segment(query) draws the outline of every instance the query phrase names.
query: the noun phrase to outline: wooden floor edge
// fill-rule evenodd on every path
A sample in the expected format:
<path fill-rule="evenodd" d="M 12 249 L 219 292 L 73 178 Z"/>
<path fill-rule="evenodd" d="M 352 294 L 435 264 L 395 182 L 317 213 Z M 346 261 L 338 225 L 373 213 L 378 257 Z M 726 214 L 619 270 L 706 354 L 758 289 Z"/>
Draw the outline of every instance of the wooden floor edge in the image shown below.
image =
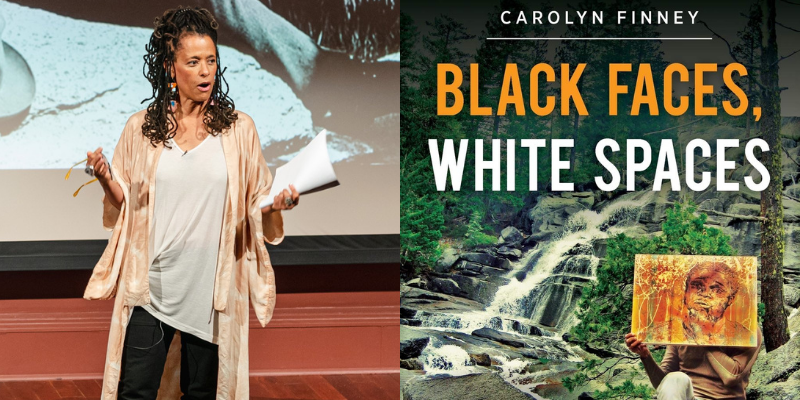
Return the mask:
<path fill-rule="evenodd" d="M 299 305 L 297 301 L 283 303 L 285 307 L 276 307 L 272 318 L 265 328 L 309 328 L 332 327 L 385 326 L 399 326 L 399 305 L 393 304 L 395 296 L 399 299 L 399 292 L 356 292 L 339 294 L 348 298 L 348 302 L 329 303 L 331 293 L 289 295 L 304 300 Z M 65 303 L 74 302 L 74 307 L 64 306 L 64 300 L 50 300 L 0 301 L 0 334 L 17 333 L 109 331 L 111 316 L 111 308 L 106 303 L 101 310 L 94 304 L 84 304 L 82 299 L 70 299 Z M 262 329 L 254 312 L 250 308 L 248 324 L 251 329 Z M 51 309 L 43 305 L 61 301 L 60 307 Z"/>
<path fill-rule="evenodd" d="M 325 369 L 303 370 L 288 370 L 266 371 L 251 371 L 249 377 L 270 376 L 289 376 L 312 375 L 335 375 L 358 374 L 400 374 L 400 367 L 396 369 L 388 369 L 384 368 L 372 369 L 365 369 L 361 368 L 355 369 Z M 0 375 L 0 382 L 19 381 L 33 381 L 74 380 L 99 380 L 103 379 L 103 374 L 79 374 L 57 375 L 45 374 L 47 375 Z"/>

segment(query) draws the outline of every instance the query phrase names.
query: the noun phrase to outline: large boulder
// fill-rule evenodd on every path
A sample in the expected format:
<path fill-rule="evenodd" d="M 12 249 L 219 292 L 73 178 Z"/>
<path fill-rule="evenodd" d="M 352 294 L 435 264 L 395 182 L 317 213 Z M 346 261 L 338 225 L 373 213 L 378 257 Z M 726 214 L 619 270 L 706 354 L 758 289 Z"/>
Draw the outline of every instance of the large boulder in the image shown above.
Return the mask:
<path fill-rule="evenodd" d="M 788 321 L 788 328 L 790 332 L 790 336 L 791 335 L 797 334 L 800 330 L 800 313 L 794 312 L 789 316 Z"/>
<path fill-rule="evenodd" d="M 524 238 L 521 232 L 516 228 L 512 226 L 508 226 L 502 230 L 500 236 L 498 240 L 498 244 L 502 244 L 511 245 L 521 243 Z"/>
<path fill-rule="evenodd" d="M 462 291 L 458 284 L 452 279 L 446 278 L 433 278 L 429 281 L 428 288 L 434 291 L 453 296 L 459 296 L 463 297 Z"/>
<path fill-rule="evenodd" d="M 564 258 L 554 269 L 552 273 L 553 275 L 558 274 L 566 274 L 579 275 L 588 277 L 592 277 L 594 273 L 593 269 L 595 258 L 590 255 L 577 255 Z"/>
<path fill-rule="evenodd" d="M 680 192 L 674 192 L 670 190 L 664 190 L 654 193 L 651 200 L 642 205 L 639 216 L 639 222 L 644 225 L 646 232 L 653 232 L 661 230 L 661 225 L 666 217 L 666 211 L 671 208 L 673 203 L 679 200 Z M 663 188 L 669 188 L 668 183 Z"/>
<path fill-rule="evenodd" d="M 427 286 L 431 290 L 452 296 L 457 296 L 476 301 L 485 305 L 490 304 L 493 299 L 496 292 L 500 286 L 507 283 L 508 279 L 504 278 L 498 274 L 481 275 L 486 267 L 481 267 L 481 272 L 466 270 L 462 272 L 467 272 L 471 271 L 473 276 L 468 276 L 464 274 L 453 274 L 446 278 L 442 277 L 432 278 Z"/>
<path fill-rule="evenodd" d="M 403 329 L 409 329 L 429 337 L 436 347 L 445 346 L 454 346 L 462 349 L 466 352 L 465 357 L 469 357 L 470 354 L 487 354 L 492 358 L 498 357 L 507 360 L 519 360 L 527 363 L 535 359 L 544 358 L 555 361 L 562 361 L 573 360 L 577 357 L 585 358 L 592 356 L 579 348 L 570 345 L 560 340 L 551 337 L 507 334 L 517 341 L 524 343 L 524 347 L 512 347 L 494 340 L 454 330 L 448 331 L 443 331 L 438 328 L 412 328 L 405 326 L 401 326 L 401 337 Z M 451 325 L 460 329 L 464 325 L 456 321 Z M 432 349 L 428 348 L 420 358 L 424 357 L 427 352 Z M 463 362 L 459 355 L 458 362 Z"/>
<path fill-rule="evenodd" d="M 596 238 L 591 241 L 592 249 L 593 249 L 592 253 L 597 257 L 602 259 L 606 257 L 608 238 Z"/>
<path fill-rule="evenodd" d="M 403 388 L 408 384 L 413 381 L 425 379 L 425 370 L 411 370 L 400 368 L 400 397 L 403 398 Z"/>
<path fill-rule="evenodd" d="M 452 248 L 446 248 L 443 252 L 441 257 L 437 261 L 434 266 L 434 269 L 436 272 L 443 273 L 449 272 L 458 259 L 458 253 L 456 249 Z"/>
<path fill-rule="evenodd" d="M 529 400 L 534 398 L 526 394 L 507 382 L 497 374 L 491 373 L 454 377 L 446 376 L 430 379 L 412 379 L 408 380 L 402 390 L 403 394 L 403 400 L 480 400 L 493 399 L 516 400 Z"/>
<path fill-rule="evenodd" d="M 475 301 L 460 297 L 443 294 L 406 286 L 401 286 L 401 319 L 419 319 L 426 312 L 434 313 L 438 312 L 451 313 L 456 313 L 478 311 L 484 310 L 485 306 Z"/>
<path fill-rule="evenodd" d="M 593 192 L 589 191 L 585 191 L 583 192 L 566 192 L 565 194 L 577 199 L 579 203 L 580 203 L 588 208 L 590 208 L 594 205 L 595 201 L 595 196 Z"/>
<path fill-rule="evenodd" d="M 731 237 L 729 244 L 735 250 L 737 254 L 744 255 L 756 255 L 760 254 L 761 242 L 761 230 L 759 222 L 738 220 L 723 228 L 723 233 Z"/>
<path fill-rule="evenodd" d="M 729 207 L 728 213 L 737 215 L 750 216 L 759 216 L 761 211 L 761 206 L 758 204 L 734 204 Z"/>
<path fill-rule="evenodd" d="M 400 362 L 400 367 L 401 369 L 412 370 L 422 370 L 424 369 L 424 365 L 416 358 L 411 358 L 413 359 L 401 359 Z"/>
<path fill-rule="evenodd" d="M 800 335 L 795 335 L 783 346 L 768 353 L 762 350 L 751 372 L 750 381 L 747 395 L 747 399 L 767 399 L 780 398 L 793 399 L 800 398 L 800 360 Z"/>
<path fill-rule="evenodd" d="M 800 231 L 797 224 L 784 224 L 784 228 L 786 233 L 785 237 L 784 270 L 784 283 L 791 284 L 796 287 L 800 288 Z M 793 208 L 798 206 L 796 202 L 792 202 L 784 201 L 784 205 L 793 204 Z"/>
<path fill-rule="evenodd" d="M 546 195 L 542 197 L 539 201 L 528 213 L 528 217 L 530 221 L 531 231 L 530 237 L 536 240 L 546 240 L 562 230 L 570 216 L 575 214 L 584 209 L 590 209 L 594 201 L 594 196 L 590 193 L 586 196 L 582 193 L 575 193 L 565 192 L 560 194 Z"/>
<path fill-rule="evenodd" d="M 472 335 L 492 340 L 509 346 L 518 348 L 525 347 L 525 343 L 517 338 L 516 336 L 502 332 L 489 328 L 483 328 L 472 331 Z"/>
<path fill-rule="evenodd" d="M 452 278 L 458 284 L 461 289 L 461 293 L 460 296 L 469 299 L 479 302 L 486 305 L 490 304 L 493 299 L 495 294 L 500 286 L 508 281 L 501 277 L 489 277 L 486 279 L 481 279 L 473 277 L 469 277 L 460 275 L 453 275 Z"/>
<path fill-rule="evenodd" d="M 419 357 L 431 339 L 426 335 L 401 325 L 400 332 L 401 335 L 400 340 L 400 359 L 409 359 Z"/>
<path fill-rule="evenodd" d="M 416 310 L 405 307 L 400 307 L 400 318 L 403 319 L 411 319 L 415 317 L 418 311 Z"/>
<path fill-rule="evenodd" d="M 491 359 L 489 355 L 485 353 L 479 353 L 477 354 L 470 354 L 470 361 L 475 365 L 483 366 L 488 368 L 491 364 Z"/>
<path fill-rule="evenodd" d="M 475 252 L 473 253 L 466 253 L 462 254 L 460 258 L 462 261 L 466 261 L 505 270 L 510 270 L 511 266 L 509 260 L 504 258 L 496 257 L 490 254 L 486 253 Z"/>
<path fill-rule="evenodd" d="M 502 247 L 497 248 L 496 253 L 501 256 L 511 259 L 515 260 L 520 258 L 523 254 L 520 249 L 504 246 L 500 246 Z"/>
<path fill-rule="evenodd" d="M 793 308 L 797 308 L 800 304 L 800 289 L 793 286 L 788 285 L 784 285 L 784 303 L 788 306 Z"/>

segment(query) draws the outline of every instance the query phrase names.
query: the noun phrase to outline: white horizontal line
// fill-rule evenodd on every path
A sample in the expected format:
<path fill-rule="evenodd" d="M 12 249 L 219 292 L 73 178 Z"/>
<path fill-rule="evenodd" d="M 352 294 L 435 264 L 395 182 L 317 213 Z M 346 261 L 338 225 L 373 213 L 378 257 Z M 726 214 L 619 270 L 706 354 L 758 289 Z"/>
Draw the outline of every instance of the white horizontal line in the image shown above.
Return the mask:
<path fill-rule="evenodd" d="M 646 37 L 642 38 L 634 38 L 622 37 L 618 38 L 600 37 L 598 38 L 594 37 L 572 38 L 550 38 L 546 37 L 542 38 L 538 37 L 508 37 L 502 38 L 488 38 L 485 40 L 540 40 L 559 41 L 582 40 L 590 41 L 601 40 L 615 40 L 619 41 L 624 40 L 696 40 L 711 40 L 714 38 L 708 37 L 687 38 L 681 37 L 655 38 Z"/>

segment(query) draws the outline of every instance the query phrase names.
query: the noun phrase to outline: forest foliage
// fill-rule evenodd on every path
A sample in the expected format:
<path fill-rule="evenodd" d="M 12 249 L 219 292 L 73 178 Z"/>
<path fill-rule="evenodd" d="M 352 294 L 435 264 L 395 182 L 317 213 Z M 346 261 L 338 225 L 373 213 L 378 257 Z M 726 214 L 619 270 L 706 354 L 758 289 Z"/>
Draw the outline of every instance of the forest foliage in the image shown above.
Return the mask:
<path fill-rule="evenodd" d="M 663 71 L 667 63 L 658 41 L 564 41 L 557 45 L 536 41 L 495 41 L 482 39 L 490 37 L 547 36 L 549 27 L 540 25 L 516 26 L 502 25 L 493 13 L 479 34 L 472 34 L 465 25 L 446 15 L 438 16 L 420 26 L 408 14 L 401 14 L 401 201 L 402 262 L 404 275 L 413 275 L 430 267 L 441 250 L 442 238 L 450 238 L 462 245 L 468 230 L 474 228 L 476 214 L 483 234 L 494 235 L 508 225 L 520 225 L 520 210 L 549 189 L 551 178 L 550 149 L 541 149 L 536 167 L 539 191 L 530 191 L 528 157 L 519 150 L 515 160 L 516 191 L 491 191 L 491 172 L 483 175 L 485 191 L 475 191 L 475 168 L 465 168 L 460 191 L 453 191 L 449 181 L 445 191 L 436 191 L 428 140 L 454 139 L 485 140 L 483 160 L 492 159 L 490 139 L 516 139 L 573 139 L 574 147 L 562 150 L 561 160 L 570 160 L 570 169 L 561 171 L 560 181 L 574 183 L 576 190 L 595 190 L 594 177 L 606 173 L 594 154 L 596 144 L 603 138 L 611 138 L 622 144 L 627 139 L 644 139 L 656 150 L 663 139 L 671 139 L 679 144 L 679 127 L 698 118 L 693 116 L 672 117 L 662 110 L 658 115 L 609 115 L 608 64 L 622 62 L 631 63 L 634 72 L 644 63 L 653 69 L 656 92 L 663 92 Z M 552 116 L 540 117 L 528 110 L 525 116 L 518 116 L 512 105 L 505 116 L 471 116 L 466 105 L 461 113 L 454 116 L 437 116 L 436 67 L 440 63 L 453 63 L 465 70 L 462 91 L 465 99 L 469 99 L 469 63 L 479 64 L 478 92 L 481 106 L 497 106 L 506 63 L 516 63 L 519 71 L 528 71 L 537 63 L 587 65 L 578 84 L 589 115 L 580 117 L 572 104 L 568 115 L 560 115 L 558 106 Z M 626 26 L 570 24 L 564 36 L 591 37 L 633 35 L 639 37 L 659 37 L 660 33 L 651 25 Z M 685 129 L 726 125 L 750 129 L 749 116 L 733 117 L 721 113 Z M 741 33 L 734 52 L 750 59 L 759 57 L 753 46 L 755 29 Z M 629 93 L 618 96 L 620 110 L 630 109 L 637 77 L 632 73 L 620 75 L 620 84 L 629 85 Z M 494 8 L 494 13 L 509 9 L 529 12 L 530 4 L 516 0 L 503 0 Z M 576 4 L 578 10 L 616 9 L 620 5 L 584 0 Z M 709 107 L 731 98 L 730 91 L 723 90 L 705 99 Z M 538 94 L 542 104 L 545 96 L 557 94 L 559 77 Z M 624 145 L 621 151 L 607 154 L 613 163 L 621 165 L 627 157 Z M 530 85 L 530 74 L 520 73 L 521 86 L 526 94 Z M 466 165 L 475 165 L 473 144 L 467 154 Z M 652 9 L 648 2 L 636 0 L 635 9 Z M 739 84 L 747 90 L 757 90 L 743 80 Z M 654 166 L 643 175 L 652 179 Z M 507 152 L 503 151 L 501 165 L 505 166 Z M 503 166 L 501 181 L 506 182 L 506 170 Z"/>
<path fill-rule="evenodd" d="M 663 232 L 660 236 L 635 238 L 620 234 L 608 240 L 606 260 L 597 270 L 597 281 L 584 288 L 576 313 L 581 321 L 570 332 L 576 342 L 589 349 L 603 349 L 613 354 L 624 341 L 624 335 L 630 331 L 633 299 L 633 283 L 635 254 L 725 255 L 733 255 L 734 251 L 729 243 L 730 238 L 719 229 L 705 226 L 707 215 L 703 213 L 695 215 L 696 207 L 690 204 L 677 204 L 666 212 L 666 219 L 662 225 Z M 601 362 L 591 360 L 582 364 L 578 373 L 565 379 L 561 382 L 570 390 L 610 372 L 607 364 L 622 361 L 618 358 Z M 609 386 L 594 398 L 650 398 L 653 389 L 648 385 L 636 385 L 629 379 L 618 386 Z"/>

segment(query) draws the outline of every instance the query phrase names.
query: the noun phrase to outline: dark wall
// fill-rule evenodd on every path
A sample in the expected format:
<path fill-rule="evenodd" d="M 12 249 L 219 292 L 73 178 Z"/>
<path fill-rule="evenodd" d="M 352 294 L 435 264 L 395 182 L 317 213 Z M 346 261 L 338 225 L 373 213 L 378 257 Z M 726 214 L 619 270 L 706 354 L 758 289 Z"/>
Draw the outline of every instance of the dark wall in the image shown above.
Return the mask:
<path fill-rule="evenodd" d="M 278 293 L 399 291 L 399 235 L 346 235 L 342 236 L 298 236 L 288 237 L 279 246 L 267 246 L 275 274 Z M 81 298 L 93 268 L 108 242 L 98 240 L 70 241 L 0 242 L 0 300 L 25 299 Z"/>
<path fill-rule="evenodd" d="M 274 266 L 278 294 L 297 293 L 328 292 L 399 291 L 399 264 L 358 264 L 356 265 L 308 265 Z M 0 271 L 0 300 L 27 299 L 81 298 L 92 271 L 88 270 L 52 270 L 48 271 Z"/>

